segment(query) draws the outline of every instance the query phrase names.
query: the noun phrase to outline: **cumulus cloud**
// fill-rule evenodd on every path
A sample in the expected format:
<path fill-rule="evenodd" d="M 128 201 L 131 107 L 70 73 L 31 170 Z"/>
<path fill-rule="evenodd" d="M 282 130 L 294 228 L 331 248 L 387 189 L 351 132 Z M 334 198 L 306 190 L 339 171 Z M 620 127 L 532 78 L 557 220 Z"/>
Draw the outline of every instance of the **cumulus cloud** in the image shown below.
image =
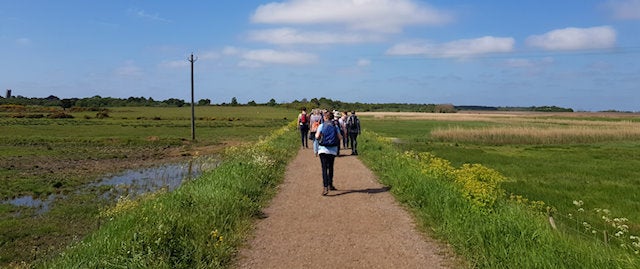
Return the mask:
<path fill-rule="evenodd" d="M 330 44 L 353 44 L 367 42 L 376 42 L 384 39 L 378 35 L 350 33 L 342 33 L 314 32 L 310 31 L 306 32 L 291 28 L 279 28 L 275 29 L 272 29 L 253 31 L 249 33 L 249 39 L 255 41 L 263 42 L 280 45 L 303 44 L 321 45 Z"/>
<path fill-rule="evenodd" d="M 541 35 L 534 35 L 527 38 L 526 43 L 530 46 L 540 48 L 547 50 L 570 50 L 593 49 L 611 48 L 615 45 L 616 37 L 616 32 L 611 26 L 598 26 L 600 27 L 582 28 L 576 28 L 572 27 L 554 30 Z"/>
<path fill-rule="evenodd" d="M 363 30 L 382 33 L 396 33 L 402 31 L 403 27 L 416 24 L 435 25 L 447 23 L 453 20 L 452 15 L 445 11 L 439 10 L 426 4 L 412 0 L 291 0 L 283 2 L 274 2 L 259 6 L 251 17 L 251 21 L 255 23 L 278 24 L 324 24 L 343 25 L 352 30 Z"/>
<path fill-rule="evenodd" d="M 487 36 L 473 39 L 463 39 L 441 44 L 436 44 L 425 42 L 404 43 L 395 45 L 386 52 L 389 55 L 424 55 L 428 57 L 443 58 L 461 58 L 472 57 L 492 53 L 501 53 L 513 51 L 515 40 L 509 37 L 498 37 Z"/>
<path fill-rule="evenodd" d="M 605 7 L 611 11 L 613 17 L 617 19 L 624 20 L 640 20 L 640 0 L 611 0 L 605 3 Z"/>
<path fill-rule="evenodd" d="M 304 65 L 313 63 L 317 61 L 317 56 L 312 54 L 300 52 L 290 51 L 280 51 L 268 49 L 262 49 L 260 50 L 251 50 L 243 53 L 241 56 L 245 61 L 249 61 L 255 63 L 270 63 L 274 64 L 295 65 Z"/>

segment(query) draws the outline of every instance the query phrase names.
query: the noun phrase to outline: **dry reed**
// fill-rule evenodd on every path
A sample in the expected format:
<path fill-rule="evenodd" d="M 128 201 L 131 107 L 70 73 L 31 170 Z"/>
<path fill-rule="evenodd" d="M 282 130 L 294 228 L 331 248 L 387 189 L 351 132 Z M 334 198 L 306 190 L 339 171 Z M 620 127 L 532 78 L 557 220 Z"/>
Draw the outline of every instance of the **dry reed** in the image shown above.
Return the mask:
<path fill-rule="evenodd" d="M 583 125 L 558 127 L 556 126 L 517 126 L 474 128 L 473 129 L 456 127 L 435 130 L 431 132 L 431 139 L 442 141 L 479 143 L 494 145 L 517 144 L 574 144 L 593 143 L 609 141 L 634 140 L 640 139 L 640 124 L 627 122 L 613 122 L 613 123 L 597 125 Z"/>

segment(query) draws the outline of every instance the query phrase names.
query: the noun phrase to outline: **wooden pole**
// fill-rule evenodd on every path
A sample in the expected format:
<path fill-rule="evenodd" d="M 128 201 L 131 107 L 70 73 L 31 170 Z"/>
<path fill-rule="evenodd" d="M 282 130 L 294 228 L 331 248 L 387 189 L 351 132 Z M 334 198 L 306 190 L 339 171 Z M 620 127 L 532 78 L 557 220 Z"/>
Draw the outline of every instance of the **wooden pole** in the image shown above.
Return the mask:
<path fill-rule="evenodd" d="M 188 59 L 191 64 L 191 131 L 192 139 L 194 142 L 196 138 L 195 131 L 195 116 L 194 89 L 194 63 L 197 59 L 198 58 L 194 58 L 193 54 L 191 54 L 189 59 Z"/>

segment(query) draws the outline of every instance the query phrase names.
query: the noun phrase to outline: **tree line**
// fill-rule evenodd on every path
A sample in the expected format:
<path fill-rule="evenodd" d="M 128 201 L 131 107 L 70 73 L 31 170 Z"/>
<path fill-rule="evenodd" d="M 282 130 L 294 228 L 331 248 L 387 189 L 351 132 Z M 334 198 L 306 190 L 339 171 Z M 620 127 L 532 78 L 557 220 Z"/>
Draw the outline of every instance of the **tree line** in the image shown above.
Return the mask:
<path fill-rule="evenodd" d="M 296 100 L 289 102 L 278 103 L 274 98 L 265 103 L 258 103 L 252 100 L 244 104 L 239 103 L 236 97 L 233 97 L 229 103 L 212 104 L 211 99 L 200 99 L 195 105 L 202 106 L 214 105 L 223 106 L 279 106 L 293 109 L 310 108 L 322 108 L 333 109 L 341 111 L 350 111 L 354 110 L 364 112 L 374 112 L 378 111 L 393 112 L 419 112 L 442 113 L 454 113 L 461 110 L 506 111 L 531 111 L 554 112 L 573 112 L 573 109 L 554 106 L 508 107 L 473 106 L 455 106 L 452 104 L 428 104 L 406 103 L 376 103 L 344 102 L 323 97 L 319 98 Z M 164 107 L 180 107 L 191 104 L 181 99 L 171 98 L 162 101 L 151 98 L 139 97 L 119 98 L 95 96 L 84 98 L 61 98 L 51 95 L 44 98 L 39 98 L 18 96 L 7 98 L 0 97 L 0 105 L 47 106 L 59 106 L 65 109 L 73 107 L 99 108 L 114 107 L 137 107 L 141 106 Z"/>

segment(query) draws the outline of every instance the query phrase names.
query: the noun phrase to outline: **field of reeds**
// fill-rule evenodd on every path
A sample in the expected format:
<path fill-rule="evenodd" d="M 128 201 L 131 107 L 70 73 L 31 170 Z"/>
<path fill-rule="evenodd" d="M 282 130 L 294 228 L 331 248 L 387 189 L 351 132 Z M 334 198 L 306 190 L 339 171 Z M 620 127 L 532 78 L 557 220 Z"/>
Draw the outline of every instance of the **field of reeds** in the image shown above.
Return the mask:
<path fill-rule="evenodd" d="M 585 113 L 581 114 L 506 114 L 410 115 L 378 114 L 373 116 L 362 113 L 362 120 L 364 127 L 384 136 L 385 143 L 368 140 L 366 145 L 376 145 L 360 154 L 398 194 L 399 198 L 415 209 L 428 226 L 454 245 L 473 265 L 482 268 L 636 268 L 640 262 L 640 204 L 637 190 L 640 141 L 638 115 Z M 446 204 L 455 200 L 437 186 L 448 181 L 447 188 L 453 188 L 471 209 L 460 210 L 458 205 Z M 475 210 L 473 205 L 495 205 L 488 210 Z M 378 160 L 394 159 L 392 164 L 384 165 Z M 463 226 L 461 230 L 451 224 Z"/>

